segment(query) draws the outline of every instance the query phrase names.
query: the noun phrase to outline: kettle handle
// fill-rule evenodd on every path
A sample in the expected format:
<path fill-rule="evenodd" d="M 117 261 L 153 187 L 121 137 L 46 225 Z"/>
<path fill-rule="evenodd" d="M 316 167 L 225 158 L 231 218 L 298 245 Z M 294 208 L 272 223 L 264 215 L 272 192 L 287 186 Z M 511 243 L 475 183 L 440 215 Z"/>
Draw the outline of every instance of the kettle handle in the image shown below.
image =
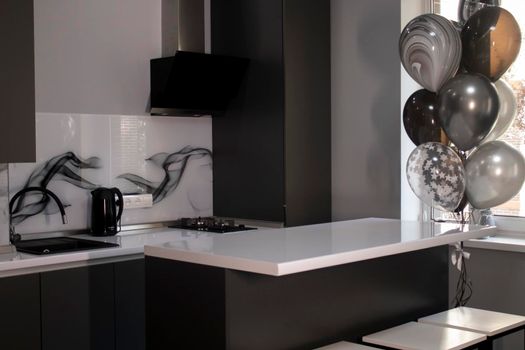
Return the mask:
<path fill-rule="evenodd" d="M 117 195 L 119 202 L 119 207 L 116 219 L 120 224 L 121 217 L 123 212 L 124 206 L 123 194 L 122 193 L 118 188 L 114 187 L 115 188 L 111 188 L 111 191 L 115 193 Z"/>

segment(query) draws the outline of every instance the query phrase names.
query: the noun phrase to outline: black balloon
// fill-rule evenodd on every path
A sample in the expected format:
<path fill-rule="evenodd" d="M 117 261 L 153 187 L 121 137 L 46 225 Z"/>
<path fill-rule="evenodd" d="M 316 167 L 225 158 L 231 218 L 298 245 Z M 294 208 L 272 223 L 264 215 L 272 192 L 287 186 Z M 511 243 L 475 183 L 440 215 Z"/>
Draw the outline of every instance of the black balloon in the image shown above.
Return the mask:
<path fill-rule="evenodd" d="M 422 89 L 415 92 L 410 96 L 405 104 L 403 112 L 403 123 L 406 131 L 409 137 L 416 146 L 428 142 L 437 142 L 447 144 L 448 140 L 442 128 L 437 111 L 437 95 L 425 89 Z"/>
<path fill-rule="evenodd" d="M 459 150 L 466 151 L 476 147 L 488 134 L 496 121 L 499 110 L 499 100 L 497 92 L 493 84 L 485 76 L 478 74 L 459 74 L 447 82 L 440 90 L 438 96 L 438 113 L 442 126 L 448 137 L 455 145 Z"/>
<path fill-rule="evenodd" d="M 458 206 L 453 212 L 458 213 L 462 212 L 469 203 L 468 200 L 466 193 L 464 193 L 460 203 Z"/>
<path fill-rule="evenodd" d="M 469 73 L 479 73 L 484 75 L 494 82 L 500 78 L 507 70 L 516 58 L 519 52 L 521 44 L 521 34 L 519 26 L 512 14 L 503 8 L 497 7 L 487 7 L 478 11 L 471 16 L 465 24 L 461 33 L 462 49 L 462 59 L 461 64 Z"/>

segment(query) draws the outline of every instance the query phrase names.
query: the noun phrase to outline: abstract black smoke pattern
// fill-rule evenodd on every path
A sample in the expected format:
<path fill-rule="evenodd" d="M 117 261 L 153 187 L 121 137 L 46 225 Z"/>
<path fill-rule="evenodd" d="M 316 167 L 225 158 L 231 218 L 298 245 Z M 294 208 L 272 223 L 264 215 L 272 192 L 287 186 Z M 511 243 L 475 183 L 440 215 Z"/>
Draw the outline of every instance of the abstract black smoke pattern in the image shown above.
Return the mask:
<path fill-rule="evenodd" d="M 153 198 L 153 204 L 158 203 L 175 190 L 179 184 L 187 164 L 190 159 L 197 159 L 209 156 L 211 159 L 212 153 L 209 149 L 203 148 L 195 148 L 187 146 L 177 152 L 169 154 L 164 152 L 156 154 L 145 160 L 151 162 L 164 170 L 165 175 L 161 182 L 153 182 L 134 174 L 126 173 L 118 176 L 117 178 L 121 178 L 129 181 L 141 189 L 145 193 L 151 193 Z"/>
<path fill-rule="evenodd" d="M 97 185 L 81 177 L 80 172 L 81 169 L 96 169 L 100 168 L 100 158 L 96 157 L 92 157 L 85 160 L 81 159 L 72 152 L 68 152 L 52 158 L 44 163 L 37 166 L 30 175 L 23 188 L 32 187 L 42 187 L 46 189 L 51 180 L 58 181 L 65 181 L 77 187 L 89 190 L 97 188 Z M 30 217 L 46 211 L 47 214 L 52 214 L 57 210 L 54 208 L 48 208 L 49 197 L 37 192 L 29 192 L 21 195 L 13 209 L 12 218 L 12 223 L 16 225 L 21 222 Z"/>

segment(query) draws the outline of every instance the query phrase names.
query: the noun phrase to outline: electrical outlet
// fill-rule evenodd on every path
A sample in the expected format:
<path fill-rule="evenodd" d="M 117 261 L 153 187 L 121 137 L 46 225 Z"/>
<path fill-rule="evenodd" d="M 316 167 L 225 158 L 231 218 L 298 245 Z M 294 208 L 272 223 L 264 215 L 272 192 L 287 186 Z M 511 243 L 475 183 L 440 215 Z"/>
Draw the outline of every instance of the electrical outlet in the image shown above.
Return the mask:
<path fill-rule="evenodd" d="M 138 194 L 136 195 L 125 195 L 123 196 L 124 202 L 124 209 L 130 209 L 145 208 L 152 207 L 153 203 L 152 195 L 150 194 Z"/>

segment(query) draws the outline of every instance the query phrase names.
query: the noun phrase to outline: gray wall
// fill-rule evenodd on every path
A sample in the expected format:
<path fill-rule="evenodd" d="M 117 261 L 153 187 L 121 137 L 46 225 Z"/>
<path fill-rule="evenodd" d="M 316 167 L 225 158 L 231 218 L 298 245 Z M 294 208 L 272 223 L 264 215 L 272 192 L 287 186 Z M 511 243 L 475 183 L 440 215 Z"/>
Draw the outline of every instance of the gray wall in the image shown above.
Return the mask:
<path fill-rule="evenodd" d="M 107 114 L 123 114 L 127 115 L 146 114 L 149 97 L 149 59 L 161 56 L 161 0 L 35 0 L 35 50 L 36 84 L 36 112 Z"/>
<path fill-rule="evenodd" d="M 373 216 L 399 218 L 400 213 L 400 67 L 397 46 L 400 29 L 400 1 L 384 0 L 350 1 L 346 0 L 331 0 L 332 38 L 331 42 L 332 68 L 332 218 L 336 220 Z"/>
<path fill-rule="evenodd" d="M 499 251 L 483 249 L 465 248 L 471 255 L 467 263 L 468 272 L 473 284 L 473 292 L 472 297 L 467 306 L 495 311 L 525 315 L 525 280 L 524 276 L 525 266 L 525 253 Z M 510 335 L 498 341 L 494 350 L 514 350 L 523 348 L 523 332 Z M 458 270 L 450 263 L 449 284 L 449 299 L 452 304 L 454 298 L 456 285 L 458 278 Z M 452 254 L 453 247 L 449 250 Z"/>

